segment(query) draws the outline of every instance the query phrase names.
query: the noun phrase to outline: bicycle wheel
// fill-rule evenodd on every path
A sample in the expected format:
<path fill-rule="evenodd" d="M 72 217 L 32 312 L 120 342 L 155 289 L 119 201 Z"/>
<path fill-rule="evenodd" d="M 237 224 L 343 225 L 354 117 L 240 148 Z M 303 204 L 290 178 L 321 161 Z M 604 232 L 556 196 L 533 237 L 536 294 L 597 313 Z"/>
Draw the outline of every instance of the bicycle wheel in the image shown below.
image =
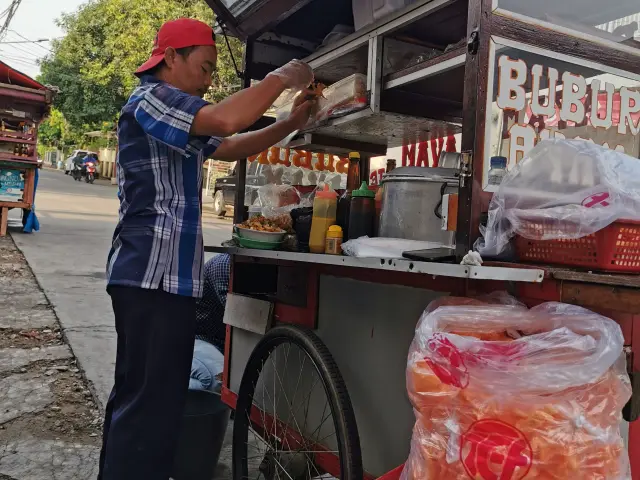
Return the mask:
<path fill-rule="evenodd" d="M 239 389 L 234 422 L 233 441 L 233 479 L 238 480 L 307 480 L 328 475 L 343 480 L 363 480 L 363 471 L 357 425 L 345 384 L 333 358 L 321 340 L 309 330 L 292 326 L 278 326 L 267 333 L 254 349 L 245 368 Z"/>

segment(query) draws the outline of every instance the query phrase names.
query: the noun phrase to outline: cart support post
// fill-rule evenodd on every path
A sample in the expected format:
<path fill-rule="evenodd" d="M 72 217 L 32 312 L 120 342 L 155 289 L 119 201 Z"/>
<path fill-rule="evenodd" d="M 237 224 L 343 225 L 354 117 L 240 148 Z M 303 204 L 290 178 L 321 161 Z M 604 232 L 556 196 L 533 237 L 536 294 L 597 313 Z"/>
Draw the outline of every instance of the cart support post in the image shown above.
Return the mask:
<path fill-rule="evenodd" d="M 247 216 L 247 210 L 245 206 L 245 193 L 246 179 L 247 159 L 241 159 L 237 161 L 236 168 L 236 173 L 237 177 L 236 182 L 236 196 L 234 206 L 234 223 L 238 224 L 243 222 Z M 243 88 L 249 88 L 251 84 L 250 58 L 251 60 L 254 41 L 250 40 L 246 43 L 244 59 Z"/>
<path fill-rule="evenodd" d="M 473 152 L 468 181 L 464 182 L 459 191 L 459 204 L 456 240 L 456 256 L 462 258 L 472 246 L 479 228 L 479 221 L 481 213 L 482 175 L 482 167 L 485 136 L 485 115 L 487 100 L 487 85 L 490 43 L 490 29 L 489 20 L 491 13 L 491 0 L 470 0 L 468 14 L 467 39 L 467 54 L 465 72 L 465 82 L 463 102 L 462 152 Z"/>

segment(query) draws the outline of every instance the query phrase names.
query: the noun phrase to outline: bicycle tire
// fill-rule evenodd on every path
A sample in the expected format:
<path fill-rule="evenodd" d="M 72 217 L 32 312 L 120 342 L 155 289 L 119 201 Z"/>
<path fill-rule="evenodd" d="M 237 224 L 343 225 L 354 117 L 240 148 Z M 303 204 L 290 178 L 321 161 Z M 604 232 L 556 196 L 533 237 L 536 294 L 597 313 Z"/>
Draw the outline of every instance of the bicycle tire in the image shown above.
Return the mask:
<path fill-rule="evenodd" d="M 338 447 L 341 473 L 340 480 L 363 480 L 363 469 L 359 437 L 355 416 L 345 383 L 332 355 L 317 335 L 308 329 L 296 326 L 284 325 L 273 328 L 261 339 L 252 352 L 245 368 L 239 389 L 234 422 L 232 456 L 233 480 L 244 480 L 248 479 L 247 446 L 249 427 L 248 413 L 252 405 L 256 386 L 264 365 L 272 352 L 280 345 L 290 343 L 301 349 L 311 360 L 320 378 L 331 409 Z"/>

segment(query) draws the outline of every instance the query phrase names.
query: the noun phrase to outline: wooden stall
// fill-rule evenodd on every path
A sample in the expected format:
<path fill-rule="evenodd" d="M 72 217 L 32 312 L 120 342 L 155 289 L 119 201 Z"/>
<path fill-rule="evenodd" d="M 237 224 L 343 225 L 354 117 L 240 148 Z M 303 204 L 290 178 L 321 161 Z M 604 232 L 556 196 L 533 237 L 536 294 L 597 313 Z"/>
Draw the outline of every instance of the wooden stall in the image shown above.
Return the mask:
<path fill-rule="evenodd" d="M 461 159 L 457 173 L 459 193 L 455 239 L 456 262 L 425 262 L 385 257 L 363 258 L 210 246 L 206 250 L 232 254 L 230 298 L 225 316 L 227 327 L 223 399 L 248 417 L 237 421 L 234 436 L 234 478 L 240 479 L 246 467 L 247 434 L 267 439 L 270 431 L 279 432 L 281 441 L 303 444 L 304 426 L 292 426 L 278 405 L 257 407 L 258 388 L 278 381 L 287 368 L 301 371 L 302 379 L 314 372 L 299 359 L 284 358 L 265 368 L 265 343 L 275 342 L 274 335 L 288 335 L 282 326 L 295 325 L 315 331 L 323 356 L 328 350 L 333 358 L 330 369 L 340 380 L 339 397 L 347 394 L 348 406 L 331 404 L 334 413 L 340 410 L 347 434 L 334 443 L 313 442 L 312 463 L 322 471 L 342 479 L 379 478 L 406 460 L 415 419 L 404 388 L 407 353 L 419 316 L 430 301 L 446 295 L 468 296 L 505 289 L 530 306 L 549 300 L 584 306 L 614 319 L 621 326 L 634 395 L 625 409 L 621 427 L 630 455 L 633 478 L 640 478 L 640 427 L 637 421 L 640 371 L 640 281 L 638 276 L 594 273 L 591 269 L 529 264 L 525 261 L 467 266 L 458 264 L 476 241 L 495 187 L 489 181 L 490 157 L 503 156 L 511 169 L 540 141 L 549 138 L 581 138 L 640 157 L 640 7 L 635 0 L 614 0 L 606 5 L 593 1 L 455 0 L 414 0 L 358 26 L 354 2 L 339 0 L 208 0 L 221 22 L 220 34 L 232 34 L 246 42 L 244 74 L 245 87 L 293 58 L 303 58 L 313 67 L 316 78 L 329 85 L 354 74 L 366 75 L 367 108 L 326 120 L 297 134 L 287 148 L 318 154 L 343 156 L 348 150 L 362 153 L 362 172 L 367 172 L 367 158 L 385 153 L 388 148 L 462 134 Z M 245 187 L 248 163 L 238 162 L 235 219 L 238 224 L 246 218 Z M 259 466 L 263 476 L 283 459 L 277 448 L 270 444 Z M 353 30 L 331 43 L 323 44 L 337 24 L 350 26 Z M 310 401 L 310 414 L 324 418 L 322 406 Z M 478 476 L 470 478 L 523 478 L 522 471 L 516 476 Z M 285 382 L 277 391 L 293 388 Z M 274 121 L 263 117 L 260 126 Z"/>
<path fill-rule="evenodd" d="M 39 167 L 37 148 L 37 131 L 39 123 L 48 112 L 52 99 L 51 90 L 0 61 L 0 236 L 6 234 L 9 209 L 19 208 L 29 212 L 34 202 L 35 169 Z"/>

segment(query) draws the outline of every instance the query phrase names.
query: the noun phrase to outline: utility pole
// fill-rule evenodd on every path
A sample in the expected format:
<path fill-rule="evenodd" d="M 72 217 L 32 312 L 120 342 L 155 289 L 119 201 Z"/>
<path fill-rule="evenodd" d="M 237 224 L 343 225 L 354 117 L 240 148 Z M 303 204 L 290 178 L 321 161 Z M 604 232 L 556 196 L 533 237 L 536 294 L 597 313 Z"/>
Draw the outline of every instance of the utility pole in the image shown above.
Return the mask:
<path fill-rule="evenodd" d="M 4 23 L 0 28 L 0 41 L 5 37 L 11 21 L 22 0 L 12 0 L 10 5 L 5 11 L 0 14 L 0 18 L 6 15 Z"/>

